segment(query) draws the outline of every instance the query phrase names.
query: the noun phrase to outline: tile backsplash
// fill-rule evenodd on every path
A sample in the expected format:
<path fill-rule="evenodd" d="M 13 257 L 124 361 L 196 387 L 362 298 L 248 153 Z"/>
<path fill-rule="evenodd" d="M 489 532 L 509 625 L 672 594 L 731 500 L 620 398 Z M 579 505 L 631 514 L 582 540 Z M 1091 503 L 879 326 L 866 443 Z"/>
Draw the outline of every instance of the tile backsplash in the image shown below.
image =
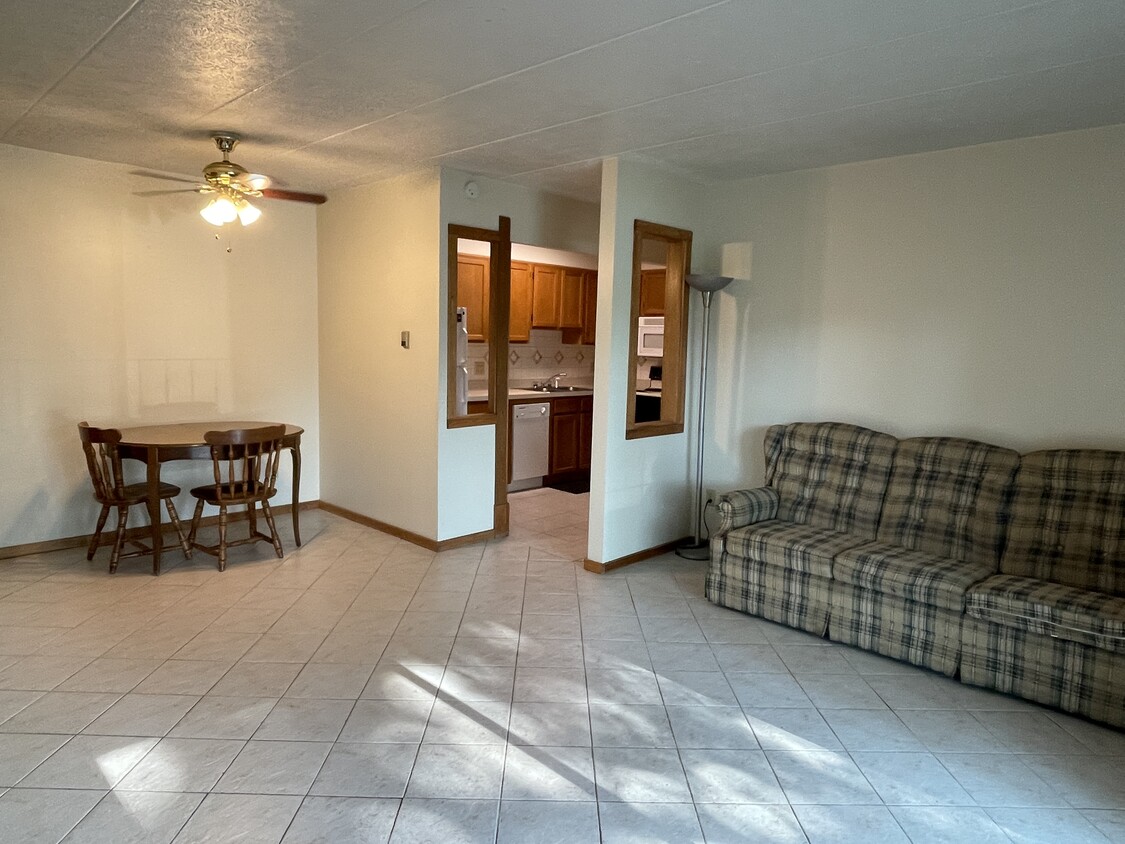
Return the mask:
<path fill-rule="evenodd" d="M 561 371 L 565 371 L 567 375 L 559 380 L 564 384 L 592 384 L 594 365 L 594 345 L 563 344 L 560 330 L 532 330 L 530 341 L 526 343 L 509 343 L 508 348 L 508 379 L 510 384 L 523 386 L 543 380 Z M 488 343 L 469 343 L 469 362 L 470 388 L 485 387 L 488 357 Z"/>

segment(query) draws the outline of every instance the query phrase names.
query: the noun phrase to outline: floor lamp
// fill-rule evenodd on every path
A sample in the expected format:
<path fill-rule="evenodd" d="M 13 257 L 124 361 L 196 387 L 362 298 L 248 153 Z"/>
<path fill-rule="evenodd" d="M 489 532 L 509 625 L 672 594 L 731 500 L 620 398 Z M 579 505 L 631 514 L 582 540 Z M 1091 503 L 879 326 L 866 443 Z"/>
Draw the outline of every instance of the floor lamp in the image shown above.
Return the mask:
<path fill-rule="evenodd" d="M 725 276 L 688 274 L 684 281 L 692 288 L 701 292 L 704 307 L 698 395 L 696 482 L 696 504 L 693 541 L 683 543 L 676 548 L 676 554 L 686 559 L 699 560 L 709 560 L 709 543 L 701 538 L 705 503 L 703 499 L 704 467 L 704 430 L 709 334 L 710 308 L 713 293 L 726 287 L 734 278 Z"/>

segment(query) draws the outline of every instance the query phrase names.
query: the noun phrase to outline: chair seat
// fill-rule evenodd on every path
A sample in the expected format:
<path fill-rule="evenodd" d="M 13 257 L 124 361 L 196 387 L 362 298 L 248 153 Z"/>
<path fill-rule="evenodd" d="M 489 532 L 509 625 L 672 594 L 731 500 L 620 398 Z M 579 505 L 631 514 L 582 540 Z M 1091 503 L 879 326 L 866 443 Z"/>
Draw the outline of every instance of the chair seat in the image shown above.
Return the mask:
<path fill-rule="evenodd" d="M 135 504 L 147 500 L 148 496 L 148 487 L 146 483 L 128 484 L 122 488 L 123 496 L 119 501 L 115 499 L 108 503 Z M 179 486 L 173 484 L 161 482 L 158 488 L 158 500 L 178 496 L 181 490 Z"/>
<path fill-rule="evenodd" d="M 1125 599 L 1106 594 L 1026 577 L 1010 575 L 996 575 L 971 588 L 967 594 L 965 612 L 969 616 L 1003 626 L 1080 643 L 1119 653 L 1125 653 Z"/>
<path fill-rule="evenodd" d="M 891 595 L 923 604 L 945 608 L 960 613 L 963 609 L 966 590 L 972 585 L 992 575 L 996 570 L 985 565 L 954 560 L 881 542 L 871 542 L 843 551 L 836 557 L 833 568 L 833 576 L 841 582 L 882 594 Z"/>
<path fill-rule="evenodd" d="M 220 498 L 224 504 L 238 504 L 253 501 L 258 501 L 276 496 L 276 489 L 272 487 L 267 488 L 262 486 L 247 486 L 239 483 L 233 484 L 225 483 L 218 487 L 214 484 L 192 488 L 190 491 L 191 495 L 208 503 L 218 505 Z"/>

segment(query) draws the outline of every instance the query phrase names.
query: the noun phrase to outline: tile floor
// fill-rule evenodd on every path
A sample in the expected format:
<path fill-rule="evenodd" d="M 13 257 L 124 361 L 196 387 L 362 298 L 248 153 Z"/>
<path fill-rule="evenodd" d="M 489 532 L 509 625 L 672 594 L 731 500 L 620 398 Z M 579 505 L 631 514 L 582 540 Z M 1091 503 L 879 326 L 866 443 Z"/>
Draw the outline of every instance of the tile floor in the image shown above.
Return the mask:
<path fill-rule="evenodd" d="M 92 565 L 79 550 L 0 561 L 0 842 L 38 842 L 396 842 L 1033 842 L 1125 841 L 1125 735 L 713 606 L 702 597 L 704 565 L 666 556 L 605 575 L 588 574 L 572 561 L 584 550 L 586 496 L 539 490 L 514 496 L 511 538 L 437 555 L 315 510 L 302 519 L 307 544 L 278 561 L 266 547 L 240 550 L 222 575 L 208 558 L 176 564 L 154 579 L 143 560 L 124 561 L 116 576 L 105 575 L 105 550 Z"/>

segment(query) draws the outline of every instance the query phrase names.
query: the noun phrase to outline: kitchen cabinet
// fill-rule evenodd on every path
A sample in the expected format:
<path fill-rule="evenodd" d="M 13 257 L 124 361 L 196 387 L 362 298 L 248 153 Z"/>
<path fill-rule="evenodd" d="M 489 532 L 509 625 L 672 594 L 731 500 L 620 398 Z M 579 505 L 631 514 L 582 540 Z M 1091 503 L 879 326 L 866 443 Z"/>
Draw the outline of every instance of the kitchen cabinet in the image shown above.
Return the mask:
<path fill-rule="evenodd" d="M 557 327 L 563 329 L 581 329 L 583 317 L 585 271 L 577 269 L 563 267 L 560 272 L 560 302 L 559 319 Z"/>
<path fill-rule="evenodd" d="M 585 345 L 594 345 L 596 336 L 597 284 L 597 271 L 587 271 L 584 280 L 584 297 L 583 318 L 580 342 Z"/>
<path fill-rule="evenodd" d="M 457 261 L 457 306 L 466 308 L 468 338 L 469 342 L 486 342 L 488 338 L 489 320 L 489 258 L 484 256 L 463 255 L 459 254 Z"/>
<path fill-rule="evenodd" d="M 532 299 L 533 284 L 532 277 L 532 265 L 525 262 L 512 262 L 510 273 L 510 299 L 509 342 L 529 342 L 532 325 L 533 304 Z"/>
<path fill-rule="evenodd" d="M 550 457 L 549 463 L 551 476 L 570 475 L 589 470 L 592 441 L 592 396 L 552 398 L 551 421 Z"/>
<path fill-rule="evenodd" d="M 666 269 L 658 270 L 642 270 L 641 275 L 640 304 L 640 316 L 664 316 L 665 309 Z"/>
<path fill-rule="evenodd" d="M 543 329 L 558 329 L 561 310 L 561 267 L 535 264 L 532 270 L 532 328 Z"/>

